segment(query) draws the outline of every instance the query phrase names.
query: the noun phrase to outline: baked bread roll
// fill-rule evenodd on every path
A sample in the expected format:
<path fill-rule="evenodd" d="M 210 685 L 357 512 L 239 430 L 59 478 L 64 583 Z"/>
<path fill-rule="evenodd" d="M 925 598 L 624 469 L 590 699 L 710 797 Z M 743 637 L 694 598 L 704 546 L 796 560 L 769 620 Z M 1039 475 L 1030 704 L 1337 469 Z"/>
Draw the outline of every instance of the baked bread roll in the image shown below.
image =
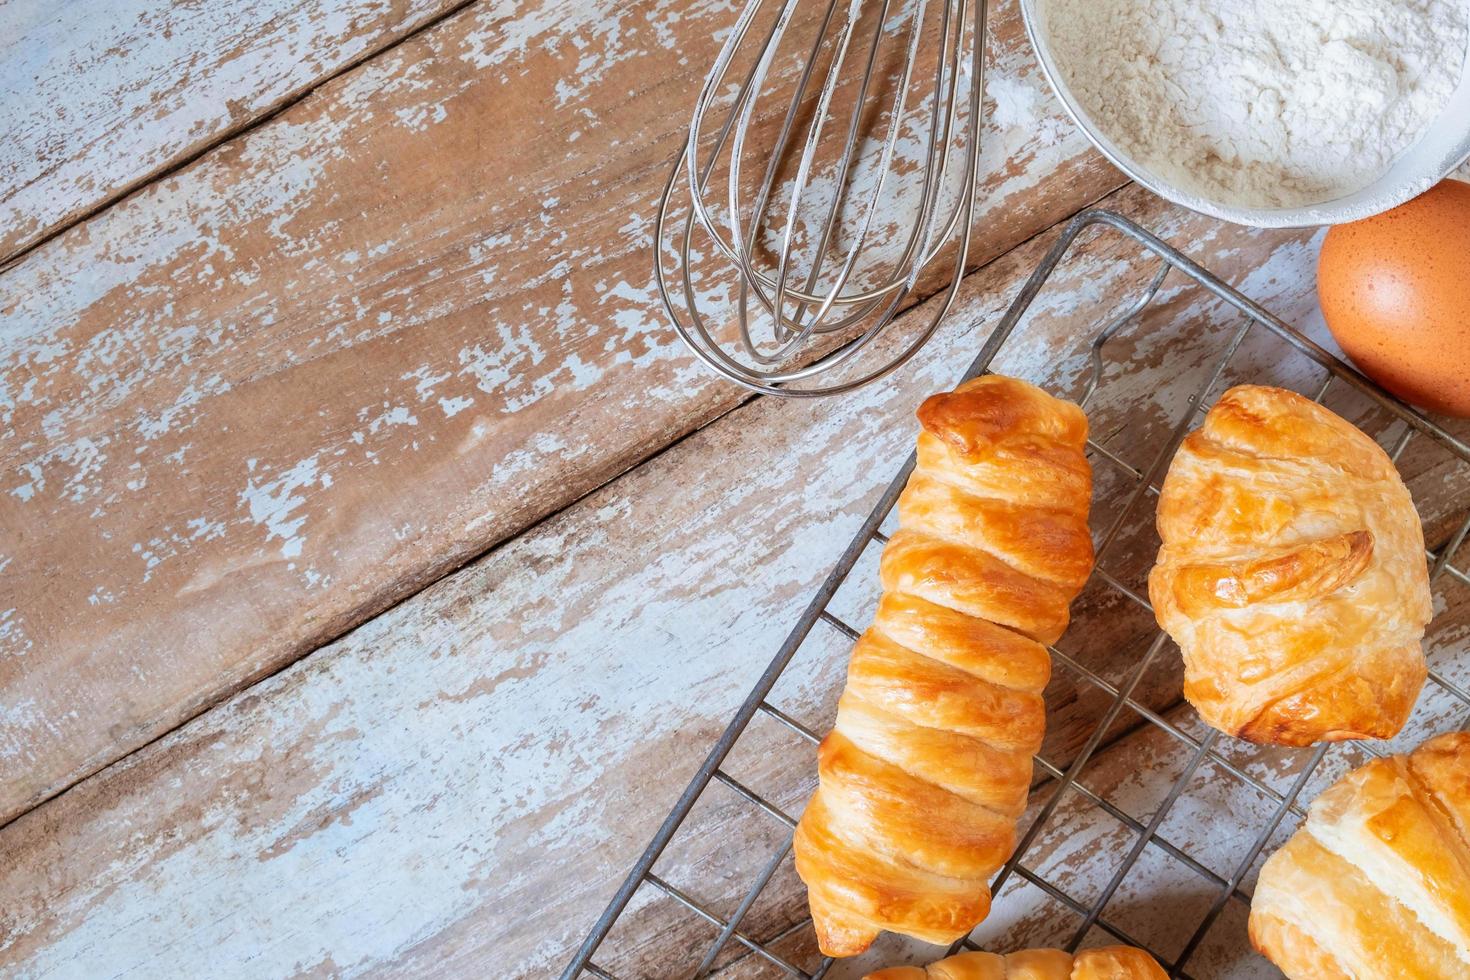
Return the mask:
<path fill-rule="evenodd" d="M 924 968 L 902 967 L 883 969 L 867 975 L 863 980 L 1166 980 L 1167 974 L 1148 953 L 1134 947 L 1114 946 L 1085 950 L 1073 955 L 1058 949 L 1032 949 L 1005 955 L 982 952 L 966 952 L 940 960 Z"/>
<path fill-rule="evenodd" d="M 1304 825 L 1264 863 L 1252 900 L 1249 929 L 1252 944 L 1294 980 L 1325 978 L 1462 978 L 1470 976 L 1470 733 L 1458 732 L 1431 739 L 1409 755 L 1378 759 L 1349 774 L 1314 800 Z"/>
<path fill-rule="evenodd" d="M 966 935 L 989 911 L 988 880 L 1015 848 L 1015 822 L 1024 810 L 1045 720 L 1042 692 L 1051 672 L 1046 645 L 1058 639 L 1068 623 L 1068 605 L 1091 573 L 1092 547 L 1087 521 L 1092 476 L 1084 454 L 1088 426 L 1081 410 L 1016 379 L 988 375 L 926 400 L 920 408 L 917 465 L 898 503 L 899 528 L 883 550 L 880 575 L 884 592 L 872 625 L 855 644 L 834 729 L 819 746 L 820 785 L 798 825 L 794 842 L 796 867 L 806 887 L 822 952 L 836 957 L 860 954 L 885 928 L 944 945 Z"/>
<path fill-rule="evenodd" d="M 1432 611 L 1422 530 L 1411 498 L 1386 453 L 1361 431 L 1320 405 L 1287 390 L 1256 386 L 1230 388 L 1209 412 L 1202 427 L 1188 436 L 1173 459 L 1160 496 L 1157 519 L 1162 543 L 1148 589 L 1158 622 L 1181 647 L 1185 663 L 1184 693 L 1206 722 L 1225 733 L 1256 742 L 1300 746 L 1324 740 L 1392 737 L 1403 727 L 1427 673 L 1420 643 Z"/>

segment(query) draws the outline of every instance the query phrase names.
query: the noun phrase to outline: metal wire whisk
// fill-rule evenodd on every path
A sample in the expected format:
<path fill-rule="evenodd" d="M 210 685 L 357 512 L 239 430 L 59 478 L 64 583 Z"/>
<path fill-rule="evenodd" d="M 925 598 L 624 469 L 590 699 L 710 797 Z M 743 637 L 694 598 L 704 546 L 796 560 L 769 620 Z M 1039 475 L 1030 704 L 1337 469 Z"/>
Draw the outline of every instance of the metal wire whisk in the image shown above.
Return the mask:
<path fill-rule="evenodd" d="M 904 364 L 932 335 L 953 302 L 966 265 L 980 150 L 986 0 L 937 0 L 828 0 L 824 9 L 812 0 L 748 0 L 699 93 L 687 137 L 659 203 L 654 240 L 656 284 L 665 308 L 680 336 L 703 362 L 725 377 L 757 392 L 789 396 L 835 395 L 868 383 Z M 882 337 L 897 315 L 915 302 L 922 272 L 953 242 L 953 267 L 946 292 L 905 339 Z M 830 132 L 842 128 L 846 134 L 836 154 Z M 759 109 L 785 101 L 784 114 Z M 775 128 L 775 137 L 763 143 L 757 134 Z"/>

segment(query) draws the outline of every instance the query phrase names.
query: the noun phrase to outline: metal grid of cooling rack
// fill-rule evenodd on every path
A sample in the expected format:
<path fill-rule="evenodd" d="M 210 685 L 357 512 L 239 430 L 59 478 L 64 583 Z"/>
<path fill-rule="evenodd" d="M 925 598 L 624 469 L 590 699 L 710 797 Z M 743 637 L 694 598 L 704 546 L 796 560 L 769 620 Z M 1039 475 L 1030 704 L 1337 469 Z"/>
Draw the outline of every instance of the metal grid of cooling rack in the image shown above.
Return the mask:
<path fill-rule="evenodd" d="M 1053 789 L 1021 837 L 1015 852 L 992 881 L 993 894 L 1015 875 L 1083 918 L 1068 947 L 1076 950 L 1094 926 L 1123 943 L 1148 949 L 1174 977 L 1191 978 L 1185 967 L 1232 896 L 1249 903 L 1240 886 L 1287 813 L 1306 815 L 1297 799 L 1332 746 L 1315 746 L 1284 792 L 1274 788 L 1219 751 L 1220 734 L 1211 730 L 1198 739 L 1133 697 L 1134 691 L 1149 673 L 1168 638 L 1159 630 L 1121 683 L 1114 684 L 1058 649 L 1051 650 L 1055 662 L 1112 699 L 1089 737 L 1065 770 L 1037 757 L 1036 762 Z M 719 931 L 692 975 L 704 976 L 732 941 L 788 975 L 813 980 L 828 972 L 830 958 L 808 973 L 774 950 L 780 942 L 810 925 L 808 919 L 761 941 L 741 930 L 741 923 L 790 851 L 794 817 L 720 768 L 756 713 L 763 713 L 815 746 L 820 736 L 766 699 L 803 641 L 819 621 L 853 641 L 859 632 L 827 608 L 870 541 L 887 542 L 879 527 L 891 511 L 915 464 L 911 454 L 856 534 L 563 973 L 564 980 L 585 974 L 615 980 L 593 957 L 639 887 L 653 887 Z M 1320 402 L 1333 384 L 1349 384 L 1407 426 L 1389 451 L 1396 463 L 1415 434 L 1432 439 L 1459 460 L 1470 464 L 1470 446 L 1392 398 L 1359 373 L 1147 231 L 1115 213 L 1091 209 L 1077 215 L 1037 267 L 964 376 L 969 378 L 985 372 L 1081 232 L 1098 224 L 1133 239 L 1160 262 L 1156 273 L 1138 299 L 1101 328 L 1091 344 L 1091 373 L 1079 402 L 1086 409 L 1101 383 L 1104 345 L 1148 306 L 1169 276 L 1183 274 L 1241 313 L 1240 324 L 1173 425 L 1169 438 L 1145 468 L 1137 468 L 1097 441 L 1088 442 L 1092 454 L 1133 482 L 1123 506 L 1097 540 L 1095 577 L 1146 610 L 1148 600 L 1104 570 L 1103 561 L 1138 504 L 1157 492 L 1158 483 L 1181 440 L 1207 407 L 1207 400 L 1251 330 L 1266 329 L 1327 371 L 1315 397 Z M 760 870 L 732 914 L 724 918 L 651 870 L 711 781 L 720 783 L 784 827 L 784 843 Z M 1229 876 L 1219 875 L 1157 833 L 1197 770 L 1206 759 L 1271 800 L 1272 812 Z M 1103 914 L 1138 856 L 1152 844 L 1208 881 L 1216 896 L 1178 956 L 1165 956 L 1134 938 Z M 1132 831 L 1133 840 L 1124 859 L 1092 902 L 1081 902 L 1021 862 L 1069 791 L 1078 793 Z M 1189 759 L 1150 819 L 1143 823 L 1077 780 L 1125 707 L 1185 745 Z M 1441 549 L 1427 553 L 1432 584 L 1445 575 L 1470 586 L 1470 575 L 1450 562 L 1470 532 L 1470 512 Z M 1434 669 L 1428 679 L 1468 709 L 1470 693 Z M 1353 744 L 1372 755 L 1385 754 L 1381 746 L 1362 742 Z M 978 948 L 968 936 L 953 948 Z"/>

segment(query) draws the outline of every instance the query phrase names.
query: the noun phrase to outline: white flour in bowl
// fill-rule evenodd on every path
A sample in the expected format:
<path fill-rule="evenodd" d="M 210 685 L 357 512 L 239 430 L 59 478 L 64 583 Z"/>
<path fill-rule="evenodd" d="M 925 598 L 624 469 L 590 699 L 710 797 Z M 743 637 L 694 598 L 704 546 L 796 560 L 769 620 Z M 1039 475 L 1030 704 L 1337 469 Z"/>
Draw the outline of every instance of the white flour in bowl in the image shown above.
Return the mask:
<path fill-rule="evenodd" d="M 1295 207 L 1318 203 L 1361 189 L 1381 175 L 1419 137 L 1447 103 L 1466 69 L 1468 20 L 1465 0 L 1045 0 L 1039 5 L 1055 63 L 1071 91 L 1105 135 L 1160 178 L 1187 191 L 1225 204 L 1252 207 Z"/>

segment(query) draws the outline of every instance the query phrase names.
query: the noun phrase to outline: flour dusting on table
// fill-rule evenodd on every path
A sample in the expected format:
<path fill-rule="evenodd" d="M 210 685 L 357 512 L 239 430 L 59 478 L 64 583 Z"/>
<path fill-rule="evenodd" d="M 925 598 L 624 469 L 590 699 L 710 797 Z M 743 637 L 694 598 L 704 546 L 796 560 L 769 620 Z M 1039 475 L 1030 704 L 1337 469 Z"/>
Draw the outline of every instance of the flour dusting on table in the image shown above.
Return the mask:
<path fill-rule="evenodd" d="M 1468 21 L 1464 0 L 1046 0 L 1040 5 L 1056 64 L 1078 101 L 1112 140 L 1158 176 L 1182 188 L 1227 205 L 1293 207 L 1319 203 L 1360 189 L 1381 175 L 1421 135 L 1449 100 L 1465 71 Z"/>

